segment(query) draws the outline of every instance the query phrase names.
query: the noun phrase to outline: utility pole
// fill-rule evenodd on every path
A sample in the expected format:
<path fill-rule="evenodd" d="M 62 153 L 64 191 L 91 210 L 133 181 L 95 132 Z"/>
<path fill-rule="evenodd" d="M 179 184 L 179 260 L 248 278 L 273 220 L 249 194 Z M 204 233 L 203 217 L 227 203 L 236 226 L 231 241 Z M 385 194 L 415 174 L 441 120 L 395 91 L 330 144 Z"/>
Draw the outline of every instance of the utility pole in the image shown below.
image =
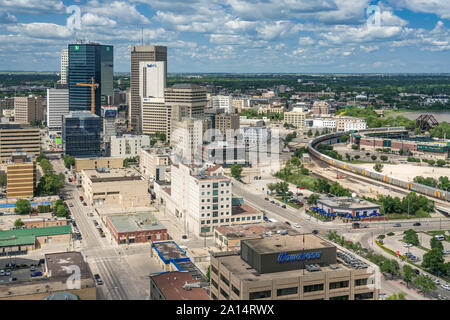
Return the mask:
<path fill-rule="evenodd" d="M 408 196 L 408 220 L 409 218 L 410 204 L 410 199 Z"/>

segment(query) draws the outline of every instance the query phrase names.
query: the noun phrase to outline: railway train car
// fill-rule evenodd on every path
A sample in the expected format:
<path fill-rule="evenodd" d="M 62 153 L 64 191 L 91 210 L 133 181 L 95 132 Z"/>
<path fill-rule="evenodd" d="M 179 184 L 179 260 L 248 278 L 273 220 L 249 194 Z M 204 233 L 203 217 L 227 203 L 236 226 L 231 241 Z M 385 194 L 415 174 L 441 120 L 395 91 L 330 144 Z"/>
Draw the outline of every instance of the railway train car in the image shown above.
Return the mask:
<path fill-rule="evenodd" d="M 372 179 L 392 185 L 407 190 L 412 191 L 432 197 L 450 202 L 450 192 L 427 186 L 413 182 L 409 182 L 395 177 L 390 176 L 366 169 L 357 165 L 348 163 L 334 159 L 326 155 L 320 153 L 316 148 L 317 144 L 329 142 L 336 140 L 341 136 L 345 134 L 344 132 L 336 132 L 336 133 L 320 136 L 308 143 L 308 152 L 314 157 L 326 162 L 332 166 L 366 176 Z M 395 127 L 391 128 L 378 128 L 359 131 L 360 132 L 378 132 L 387 131 L 404 130 L 404 127 Z"/>

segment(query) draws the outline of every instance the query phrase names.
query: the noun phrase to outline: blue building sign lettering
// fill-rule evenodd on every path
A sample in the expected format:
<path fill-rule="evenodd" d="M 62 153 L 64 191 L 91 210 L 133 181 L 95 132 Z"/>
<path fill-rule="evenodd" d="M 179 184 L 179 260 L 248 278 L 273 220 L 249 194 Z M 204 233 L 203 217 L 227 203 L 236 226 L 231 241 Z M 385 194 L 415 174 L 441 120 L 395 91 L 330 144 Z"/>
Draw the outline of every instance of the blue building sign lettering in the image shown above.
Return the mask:
<path fill-rule="evenodd" d="M 295 254 L 288 254 L 285 252 L 281 252 L 278 257 L 277 261 L 280 263 L 285 262 L 298 261 L 315 259 L 319 259 L 321 256 L 321 250 L 316 252 L 301 253 Z"/>

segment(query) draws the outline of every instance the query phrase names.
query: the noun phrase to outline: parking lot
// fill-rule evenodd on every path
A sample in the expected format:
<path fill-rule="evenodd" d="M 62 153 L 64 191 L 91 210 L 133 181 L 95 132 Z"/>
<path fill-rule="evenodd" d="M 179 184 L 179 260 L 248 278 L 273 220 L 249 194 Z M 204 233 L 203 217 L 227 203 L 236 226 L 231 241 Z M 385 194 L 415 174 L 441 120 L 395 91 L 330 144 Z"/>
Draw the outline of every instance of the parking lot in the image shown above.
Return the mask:
<path fill-rule="evenodd" d="M 41 278 L 43 274 L 43 260 L 37 260 L 20 257 L 6 257 L 0 259 L 0 283 L 13 282 L 18 281 L 22 281 Z M 30 275 L 34 275 L 33 277 Z"/>

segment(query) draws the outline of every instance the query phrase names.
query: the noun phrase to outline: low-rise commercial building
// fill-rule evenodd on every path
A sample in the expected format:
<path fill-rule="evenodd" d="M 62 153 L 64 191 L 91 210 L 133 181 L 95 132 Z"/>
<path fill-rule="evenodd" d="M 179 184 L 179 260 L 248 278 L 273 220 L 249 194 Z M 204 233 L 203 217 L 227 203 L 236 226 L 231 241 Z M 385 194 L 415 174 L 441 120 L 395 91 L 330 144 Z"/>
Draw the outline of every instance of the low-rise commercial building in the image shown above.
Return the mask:
<path fill-rule="evenodd" d="M 139 213 L 134 214 L 127 214 L 106 216 L 105 219 L 106 224 L 117 244 L 122 244 L 143 243 L 151 241 L 163 241 L 168 239 L 167 228 L 163 225 L 150 213 Z"/>
<path fill-rule="evenodd" d="M 11 159 L 7 165 L 7 198 L 28 198 L 33 197 L 34 193 L 34 189 L 36 184 L 36 163 L 35 159 L 26 153 L 13 153 Z"/>
<path fill-rule="evenodd" d="M 23 222 L 23 226 L 25 229 L 40 228 L 51 227 L 60 226 L 64 226 L 68 225 L 68 220 L 65 218 L 54 217 L 52 218 L 36 217 L 34 218 L 25 218 L 20 220 Z"/>
<path fill-rule="evenodd" d="M 60 226 L 39 228 L 24 229 L 2 230 L 0 232 L 0 256 L 20 254 L 26 254 L 28 250 L 33 250 L 52 243 L 63 243 L 69 245 L 71 240 L 72 233 L 72 229 L 70 225 L 64 225 Z"/>
<path fill-rule="evenodd" d="M 133 207 L 147 206 L 150 202 L 150 196 L 148 192 L 148 182 L 132 170 L 119 169 L 115 169 L 104 171 L 96 170 L 81 170 L 82 189 L 86 197 L 85 201 L 91 205 L 98 206 L 110 206 Z"/>
<path fill-rule="evenodd" d="M 378 289 L 375 285 L 375 280 L 379 274 L 379 270 L 377 266 L 352 256 L 352 265 L 348 264 L 347 259 L 343 260 L 343 253 L 337 250 L 336 246 L 321 238 L 311 234 L 294 236 L 284 235 L 259 239 L 241 241 L 241 251 L 231 251 L 211 254 L 210 289 L 212 298 L 222 300 L 367 300 L 373 300 L 378 299 Z"/>
<path fill-rule="evenodd" d="M 172 272 L 166 272 L 150 275 L 150 300 L 210 300 L 209 295 L 205 289 L 197 286 L 200 285 L 199 281 L 192 276 L 189 272 L 183 271 L 176 271 Z"/>
<path fill-rule="evenodd" d="M 26 152 L 35 156 L 38 156 L 40 152 L 40 131 L 38 127 L 33 127 L 28 125 L 14 124 L 0 124 L 0 159 L 2 163 L 7 162 L 11 157 L 13 153 L 18 152 Z"/>
<path fill-rule="evenodd" d="M 335 213 L 336 215 L 343 214 L 346 218 L 349 214 L 353 217 L 362 216 L 367 217 L 380 214 L 381 205 L 376 204 L 368 201 L 350 197 L 335 197 L 333 198 L 319 198 L 317 201 L 317 207 L 324 211 L 328 213 Z"/>
<path fill-rule="evenodd" d="M 44 264 L 42 270 L 43 276 L 34 279 L 30 277 L 28 272 L 22 277 L 16 272 L 14 272 L 18 280 L 0 284 L 0 300 L 40 300 L 55 299 L 55 295 L 76 297 L 80 300 L 97 300 L 97 290 L 93 276 L 88 265 L 79 252 L 61 252 L 57 253 L 45 254 L 44 259 Z M 79 278 L 73 279 L 74 271 Z M 79 280 L 78 284 L 72 280 Z"/>

